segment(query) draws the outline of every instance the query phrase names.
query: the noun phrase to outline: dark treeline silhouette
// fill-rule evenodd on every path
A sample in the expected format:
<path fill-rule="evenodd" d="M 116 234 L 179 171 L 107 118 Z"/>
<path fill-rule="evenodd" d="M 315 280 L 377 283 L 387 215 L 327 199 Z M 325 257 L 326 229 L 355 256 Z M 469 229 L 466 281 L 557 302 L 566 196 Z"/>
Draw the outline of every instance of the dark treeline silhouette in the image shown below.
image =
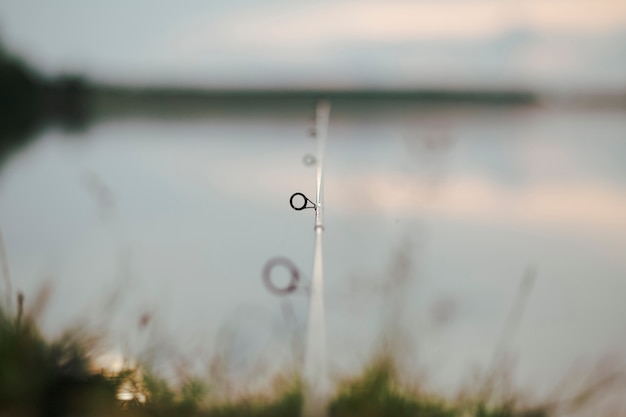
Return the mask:
<path fill-rule="evenodd" d="M 43 77 L 20 59 L 7 51 L 0 45 L 0 166 L 8 155 L 28 142 L 43 123 L 57 123 L 71 130 L 86 124 L 88 114 L 87 97 L 87 83 L 79 77 L 73 76 L 60 76 L 54 79 Z"/>
<path fill-rule="evenodd" d="M 529 91 L 509 90 L 437 89 L 303 89 L 299 88 L 269 89 L 220 89 L 166 88 L 123 88 L 112 86 L 100 86 L 99 91 L 110 94 L 141 96 L 155 100 L 170 99 L 237 101 L 258 101 L 279 99 L 312 100 L 326 99 L 349 100 L 375 100 L 379 101 L 392 100 L 479 104 L 530 104 L 536 101 L 535 95 Z"/>
<path fill-rule="evenodd" d="M 447 89 L 441 88 L 365 89 L 361 88 L 340 90 L 295 88 L 273 89 L 211 89 L 156 86 L 144 87 L 94 84 L 77 75 L 62 75 L 55 78 L 44 77 L 15 55 L 4 49 L 0 39 L 0 167 L 9 154 L 27 143 L 44 124 L 57 124 L 71 130 L 86 126 L 92 117 L 100 118 L 138 117 L 143 118 L 184 117 L 201 114 L 226 115 L 236 112 L 253 116 L 264 109 L 270 109 L 288 112 L 302 103 L 312 103 L 322 98 L 331 100 L 341 108 L 354 108 L 365 105 L 376 109 L 388 103 L 445 106 L 453 105 L 472 106 L 521 106 L 532 105 L 553 98 L 525 90 L 508 89 Z M 626 106 L 626 93 L 620 91 L 610 94 L 605 93 L 576 95 L 568 95 L 565 100 L 571 104 Z M 563 98 L 556 97 L 559 103 L 563 104 Z"/>
<path fill-rule="evenodd" d="M 57 124 L 66 129 L 75 130 L 87 126 L 93 113 L 93 117 L 157 117 L 195 114 L 200 110 L 231 112 L 242 111 L 252 115 L 265 108 L 282 109 L 286 111 L 294 107 L 294 103 L 313 102 L 321 98 L 329 99 L 348 108 L 367 103 L 377 106 L 381 103 L 419 103 L 439 105 L 459 104 L 472 106 L 477 105 L 497 106 L 534 104 L 536 100 L 535 95 L 527 91 L 505 90 L 460 90 L 422 89 L 374 90 L 362 89 L 340 90 L 274 89 L 215 89 L 160 87 L 143 88 L 93 84 L 78 75 L 63 75 L 53 78 L 43 76 L 21 59 L 5 49 L 0 40 L 0 166 L 14 152 L 29 143 L 43 125 Z"/>

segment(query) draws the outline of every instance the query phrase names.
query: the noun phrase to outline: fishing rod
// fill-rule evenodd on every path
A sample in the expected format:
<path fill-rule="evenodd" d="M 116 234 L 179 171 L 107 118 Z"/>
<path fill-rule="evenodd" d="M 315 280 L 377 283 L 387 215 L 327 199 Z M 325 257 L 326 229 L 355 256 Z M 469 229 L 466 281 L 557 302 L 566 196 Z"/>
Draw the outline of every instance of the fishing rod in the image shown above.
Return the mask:
<path fill-rule="evenodd" d="M 314 232 L 315 240 L 311 283 L 305 287 L 309 296 L 309 307 L 305 346 L 304 364 L 302 371 L 304 386 L 304 398 L 303 417 L 323 417 L 326 413 L 328 386 L 326 363 L 326 337 L 324 303 L 323 235 L 324 231 L 324 161 L 331 104 L 326 101 L 320 101 L 316 104 L 315 115 L 315 126 L 314 131 L 317 142 L 317 156 L 306 155 L 303 161 L 306 165 L 316 165 L 316 193 L 313 201 L 300 191 L 292 194 L 289 201 L 292 208 L 298 212 L 307 209 L 314 209 Z M 298 269 L 288 258 L 278 257 L 267 262 L 263 270 L 263 281 L 268 290 L 277 295 L 287 295 L 300 289 L 300 273 Z M 280 287 L 272 281 L 271 272 L 276 266 L 281 266 L 289 271 L 290 279 L 288 284 Z"/>
<path fill-rule="evenodd" d="M 328 384 L 326 366 L 326 340 L 324 298 L 323 242 L 324 224 L 324 160 L 330 112 L 330 103 L 325 101 L 319 101 L 316 107 L 316 125 L 315 129 L 317 144 L 316 191 L 314 208 L 315 212 L 314 232 L 315 236 L 315 244 L 309 306 L 306 340 L 305 360 L 303 374 L 305 390 L 303 417 L 319 417 L 325 414 L 326 410 Z"/>

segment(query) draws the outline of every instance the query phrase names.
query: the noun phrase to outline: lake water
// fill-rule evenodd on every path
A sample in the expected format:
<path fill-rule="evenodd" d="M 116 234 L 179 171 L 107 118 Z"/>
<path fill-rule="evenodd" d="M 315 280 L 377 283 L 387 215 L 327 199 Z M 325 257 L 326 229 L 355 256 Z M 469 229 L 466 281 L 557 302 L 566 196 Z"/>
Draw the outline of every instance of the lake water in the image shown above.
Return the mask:
<path fill-rule="evenodd" d="M 394 338 L 399 354 L 435 388 L 454 390 L 476 366 L 488 366 L 498 345 L 515 357 L 517 383 L 543 394 L 566 376 L 606 358 L 623 361 L 626 344 L 626 122 L 624 110 L 540 105 L 512 107 L 454 106 L 372 101 L 361 103 L 333 103 L 326 156 L 326 224 L 325 245 L 328 348 L 333 375 L 357 369 L 385 338 Z M 50 299 L 40 319 L 45 332 L 53 336 L 74 323 L 85 323 L 93 330 L 109 334 L 107 345 L 112 358 L 119 352 L 150 353 L 158 363 L 177 361 L 198 369 L 208 369 L 212 355 L 221 355 L 227 375 L 242 380 L 298 363 L 298 349 L 306 316 L 306 292 L 280 298 L 265 290 L 260 275 L 266 262 L 279 255 L 291 259 L 305 278 L 310 277 L 313 251 L 313 211 L 292 211 L 288 199 L 294 191 L 314 195 L 315 169 L 302 162 L 306 154 L 315 154 L 315 139 L 311 135 L 313 103 L 298 101 L 241 108 L 192 106 L 171 108 L 99 105 L 93 125 L 75 134 L 52 128 L 41 131 L 32 143 L 10 158 L 0 171 L 0 226 L 6 244 L 14 287 L 25 292 L 27 307 L 49 282 Z M 503 331 L 527 268 L 535 269 L 535 280 L 520 318 Z"/>

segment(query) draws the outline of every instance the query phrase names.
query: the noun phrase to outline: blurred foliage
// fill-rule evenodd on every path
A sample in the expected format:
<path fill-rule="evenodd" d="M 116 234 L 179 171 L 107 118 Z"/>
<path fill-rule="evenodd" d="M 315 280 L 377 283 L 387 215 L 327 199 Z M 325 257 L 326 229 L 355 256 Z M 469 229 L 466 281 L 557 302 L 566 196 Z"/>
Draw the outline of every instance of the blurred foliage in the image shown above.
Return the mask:
<path fill-rule="evenodd" d="M 33 416 L 41 415 L 52 416 L 79 415 L 104 415 L 116 409 L 115 395 L 117 387 L 114 380 L 90 369 L 89 350 L 92 341 L 80 336 L 78 332 L 71 332 L 54 341 L 46 341 L 39 332 L 31 317 L 23 316 L 11 317 L 0 309 L 0 415 Z"/>
<path fill-rule="evenodd" d="M 457 411 L 443 401 L 429 396 L 403 390 L 398 381 L 396 369 L 392 358 L 387 355 L 380 355 L 357 377 L 344 382 L 339 388 L 338 394 L 332 401 L 330 407 L 330 416 L 335 417 L 359 416 L 363 417 L 388 416 L 408 417 L 412 416 L 435 417 L 451 417 L 457 415 Z"/>
<path fill-rule="evenodd" d="M 32 314 L 23 314 L 23 297 L 18 302 L 18 313 L 13 316 L 0 308 L 0 416 L 121 416 L 140 417 L 157 416 L 254 417 L 299 416 L 303 401 L 302 383 L 297 376 L 277 378 L 266 392 L 241 395 L 235 398 L 218 398 L 212 395 L 212 385 L 199 379 L 187 378 L 179 385 L 173 386 L 166 380 L 140 366 L 115 372 L 94 368 L 92 358 L 98 341 L 77 330 L 70 331 L 56 340 L 48 340 L 39 332 Z M 394 360 L 390 355 L 382 354 L 374 358 L 361 374 L 339 383 L 336 393 L 330 398 L 329 417 L 452 417 L 456 416 L 495 417 L 544 417 L 548 415 L 547 408 L 524 409 L 513 402 L 497 405 L 481 400 L 452 401 L 416 390 L 406 389 L 400 381 Z"/>

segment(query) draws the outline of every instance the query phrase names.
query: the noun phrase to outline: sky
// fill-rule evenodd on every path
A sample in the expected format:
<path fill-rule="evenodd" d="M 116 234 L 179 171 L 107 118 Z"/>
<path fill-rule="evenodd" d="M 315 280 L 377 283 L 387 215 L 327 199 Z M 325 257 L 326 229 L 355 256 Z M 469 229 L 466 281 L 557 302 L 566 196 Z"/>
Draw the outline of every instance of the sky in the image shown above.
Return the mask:
<path fill-rule="evenodd" d="M 410 87 L 513 87 L 538 89 L 623 91 L 626 87 L 626 2 L 619 0 L 457 0 L 379 1 L 363 0 L 286 2 L 282 0 L 182 1 L 113 0 L 87 3 L 79 0 L 42 1 L 3 0 L 0 4 L 0 35 L 7 46 L 22 55 L 43 73 L 78 72 L 100 81 L 153 85 L 158 84 L 215 87 L 395 88 Z"/>

